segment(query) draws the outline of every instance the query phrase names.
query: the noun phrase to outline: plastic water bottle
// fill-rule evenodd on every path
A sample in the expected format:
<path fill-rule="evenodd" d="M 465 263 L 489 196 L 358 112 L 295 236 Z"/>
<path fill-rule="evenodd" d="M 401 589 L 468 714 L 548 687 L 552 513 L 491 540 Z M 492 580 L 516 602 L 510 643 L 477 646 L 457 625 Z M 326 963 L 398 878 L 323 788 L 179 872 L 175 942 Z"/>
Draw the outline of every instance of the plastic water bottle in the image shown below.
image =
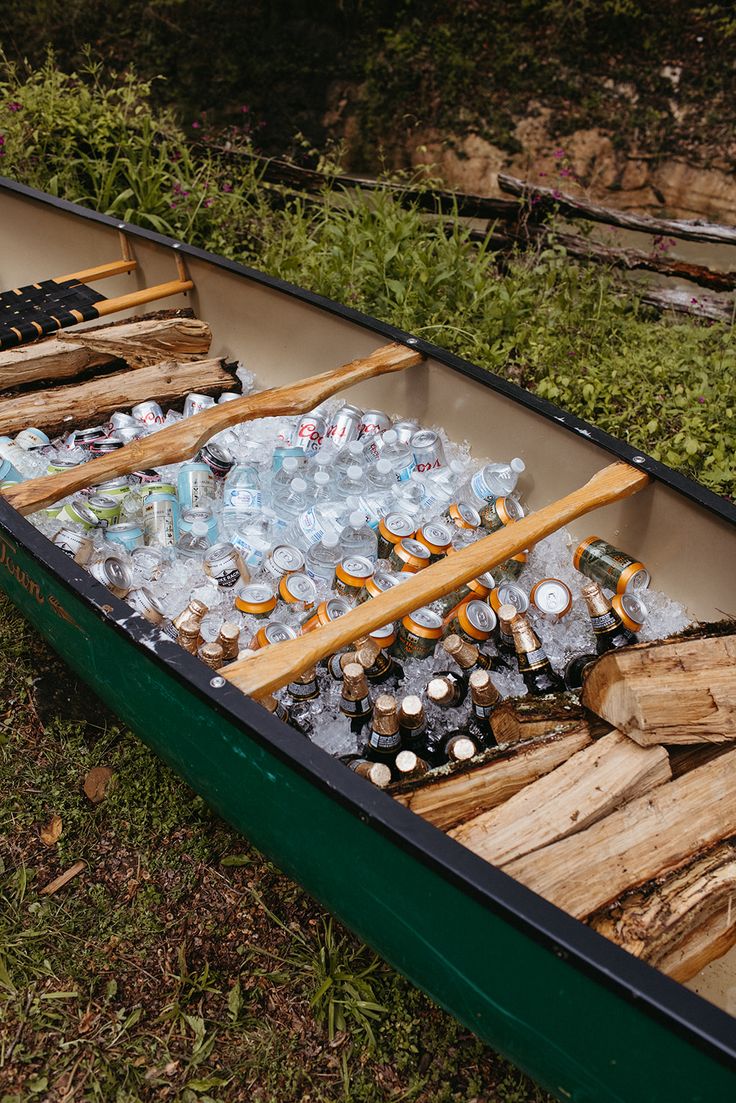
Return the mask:
<path fill-rule="evenodd" d="M 339 452 L 331 463 L 331 469 L 335 478 L 340 475 L 346 473 L 351 466 L 356 465 L 362 466 L 363 460 L 363 442 L 351 441 L 343 448 Z"/>
<path fill-rule="evenodd" d="M 271 506 L 277 518 L 283 523 L 281 527 L 285 527 L 302 512 L 306 509 L 308 504 L 307 497 L 307 484 L 303 478 L 292 478 L 287 494 L 280 490 L 273 494 Z"/>
<path fill-rule="evenodd" d="M 377 537 L 370 525 L 366 523 L 364 511 L 357 510 L 350 514 L 348 524 L 343 530 L 340 536 L 340 544 L 343 556 L 355 555 L 367 557 L 373 561 L 377 559 Z"/>
<path fill-rule="evenodd" d="M 204 520 L 195 520 L 191 525 L 191 530 L 183 533 L 176 545 L 176 550 L 179 555 L 189 559 L 202 559 L 211 545 L 209 538 L 209 527 Z"/>
<path fill-rule="evenodd" d="M 352 464 L 346 471 L 338 476 L 335 485 L 335 497 L 345 499 L 352 496 L 360 497 L 366 492 L 368 486 L 364 470 L 360 465 Z"/>
<path fill-rule="evenodd" d="M 382 436 L 383 445 L 380 452 L 380 458 L 389 461 L 396 480 L 400 482 L 407 481 L 416 465 L 412 449 L 409 444 L 402 443 L 399 439 L 397 432 L 393 428 L 384 432 Z"/>
<path fill-rule="evenodd" d="M 317 542 L 307 547 L 305 554 L 306 569 L 311 577 L 331 584 L 333 580 L 335 569 L 341 560 L 343 556 L 338 535 L 334 532 L 328 533 Z"/>
<path fill-rule="evenodd" d="M 304 510 L 292 521 L 281 535 L 281 542 L 293 545 L 305 551 L 327 538 L 334 538 L 338 540 L 342 526 L 336 523 L 335 518 L 337 510 L 330 509 L 331 502 L 324 505 L 313 505 Z"/>
<path fill-rule="evenodd" d="M 274 528 L 275 516 L 271 510 L 263 509 L 257 512 L 243 513 L 223 514 L 223 524 L 226 539 L 236 547 L 247 566 L 254 571 L 259 569 L 268 551 L 274 542 Z"/>
<path fill-rule="evenodd" d="M 325 469 L 319 469 L 314 475 L 311 485 L 308 482 L 308 492 L 311 492 L 311 500 L 312 504 L 320 504 L 331 500 L 333 496 L 331 485 L 331 476 Z"/>
<path fill-rule="evenodd" d="M 287 492 L 290 486 L 292 481 L 297 475 L 299 467 L 299 460 L 294 457 L 286 457 L 283 461 L 280 468 L 272 475 L 270 487 L 272 500 Z"/>
<path fill-rule="evenodd" d="M 260 485 L 260 473 L 255 465 L 247 464 L 239 464 L 232 468 L 225 481 L 223 493 L 223 502 L 226 510 L 247 511 L 260 509 L 263 504 L 263 498 Z"/>
<path fill-rule="evenodd" d="M 459 495 L 461 499 L 469 502 L 479 509 L 498 497 L 505 497 L 511 494 L 515 489 L 519 476 L 525 469 L 524 461 L 518 457 L 513 459 L 508 463 L 488 463 L 473 475 L 463 487 Z"/>

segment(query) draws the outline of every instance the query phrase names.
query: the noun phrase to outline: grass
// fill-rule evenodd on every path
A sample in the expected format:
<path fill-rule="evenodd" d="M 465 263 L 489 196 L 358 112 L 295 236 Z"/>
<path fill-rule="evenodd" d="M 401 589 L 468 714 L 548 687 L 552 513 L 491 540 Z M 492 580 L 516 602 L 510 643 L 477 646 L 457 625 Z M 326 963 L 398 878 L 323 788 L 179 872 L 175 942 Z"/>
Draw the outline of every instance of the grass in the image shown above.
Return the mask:
<path fill-rule="evenodd" d="M 0 870 L 0 1098 L 5 1103 L 82 1100 L 128 1103 L 152 1100 L 281 1103 L 304 1100 L 405 1101 L 452 1103 L 481 1099 L 541 1103 L 547 1096 L 391 970 L 212 813 L 199 798 L 84 690 L 3 597 L 0 601 L 0 696 L 3 702 L 0 753 L 3 849 Z M 103 764 L 114 772 L 103 802 L 93 806 L 82 790 L 87 771 Z M 40 890 L 80 858 L 88 865 L 66 888 L 47 898 Z M 46 846 L 39 835 L 55 815 L 62 819 L 58 842 Z"/>

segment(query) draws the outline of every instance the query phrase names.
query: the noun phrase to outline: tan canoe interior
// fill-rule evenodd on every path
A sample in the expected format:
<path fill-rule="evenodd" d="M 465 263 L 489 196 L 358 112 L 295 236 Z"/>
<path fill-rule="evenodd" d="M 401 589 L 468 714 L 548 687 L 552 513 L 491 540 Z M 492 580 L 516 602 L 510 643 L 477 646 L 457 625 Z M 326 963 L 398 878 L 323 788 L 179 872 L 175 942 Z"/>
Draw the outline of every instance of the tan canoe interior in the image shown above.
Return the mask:
<path fill-rule="evenodd" d="M 532 509 L 573 490 L 611 459 L 582 434 L 573 433 L 433 360 L 425 364 L 346 391 L 348 401 L 417 417 L 425 424 L 441 423 L 453 439 L 469 441 L 475 455 L 503 459 L 519 454 L 525 460 L 524 497 Z M 282 385 L 364 355 L 385 342 L 386 338 L 330 313 L 203 261 L 186 257 L 186 269 L 195 286 L 193 293 L 164 300 L 162 307 L 189 306 L 211 325 L 214 336 L 211 354 L 244 361 L 262 387 Z M 647 490 L 570 526 L 578 539 L 594 533 L 635 554 L 649 567 L 655 585 L 685 604 L 694 617 L 707 620 L 736 613 L 736 529 L 660 483 Z M 31 283 L 60 272 L 80 270 L 107 262 L 119 255 L 117 230 L 0 190 L 0 206 L 3 241 L 0 281 L 5 288 Z M 171 249 L 131 237 L 131 254 L 138 263 L 136 272 L 107 279 L 98 289 L 110 298 L 176 278 L 176 264 Z M 687 986 L 736 1016 L 736 948 L 704 969 Z"/>

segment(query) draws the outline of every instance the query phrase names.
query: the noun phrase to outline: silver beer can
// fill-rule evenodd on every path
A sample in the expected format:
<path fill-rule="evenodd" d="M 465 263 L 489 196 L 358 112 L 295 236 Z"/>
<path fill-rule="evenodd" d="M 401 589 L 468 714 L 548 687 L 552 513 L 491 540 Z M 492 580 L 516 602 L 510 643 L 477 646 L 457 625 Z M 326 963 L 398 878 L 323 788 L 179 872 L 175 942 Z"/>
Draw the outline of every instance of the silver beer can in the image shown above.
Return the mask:
<path fill-rule="evenodd" d="M 88 563 L 93 551 L 93 540 L 85 531 L 69 526 L 64 526 L 54 536 L 52 542 L 77 563 L 82 566 Z"/>
<path fill-rule="evenodd" d="M 91 575 L 96 579 L 104 584 L 113 595 L 122 598 L 128 594 L 131 588 L 132 582 L 131 572 L 125 563 L 116 556 L 111 555 L 92 564 L 89 569 Z"/>
<path fill-rule="evenodd" d="M 323 443 L 327 426 L 326 419 L 318 414 L 311 413 L 302 416 L 297 425 L 296 432 L 293 439 L 296 446 L 302 449 L 305 454 L 309 455 L 318 452 Z"/>
<path fill-rule="evenodd" d="M 134 406 L 131 411 L 132 416 L 140 422 L 147 426 L 162 425 L 164 421 L 164 414 L 159 404 L 151 400 L 147 400 Z"/>
<path fill-rule="evenodd" d="M 215 398 L 192 392 L 186 397 L 183 409 L 183 417 L 186 418 L 193 416 L 215 405 Z"/>
<path fill-rule="evenodd" d="M 278 581 L 285 575 L 303 571 L 305 564 L 304 555 L 299 549 L 291 545 L 282 544 L 273 548 L 264 561 L 263 568 L 272 578 Z"/>
<path fill-rule="evenodd" d="M 144 587 L 140 587 L 129 591 L 126 600 L 133 609 L 154 625 L 160 625 L 164 618 L 164 611 L 158 600 L 150 590 Z"/>
<path fill-rule="evenodd" d="M 109 433 L 121 429 L 139 429 L 139 422 L 137 418 L 120 411 L 116 411 L 110 417 L 107 428 Z"/>
<path fill-rule="evenodd" d="M 334 413 L 325 433 L 325 440 L 331 441 L 337 448 L 341 448 L 352 440 L 357 439 L 359 427 L 362 417 L 362 411 L 356 406 L 349 404 L 345 404 Z"/>
<path fill-rule="evenodd" d="M 223 392 L 219 397 L 217 401 L 218 404 L 223 404 L 226 402 L 234 400 L 243 397 L 243 395 L 236 392 Z"/>
<path fill-rule="evenodd" d="M 378 410 L 368 410 L 363 413 L 358 430 L 358 440 L 385 431 L 391 427 L 391 419 L 385 412 Z"/>
<path fill-rule="evenodd" d="M 410 443 L 413 452 L 417 470 L 421 473 L 436 473 L 448 466 L 442 442 L 438 434 L 432 430 L 423 430 L 413 433 Z"/>
<path fill-rule="evenodd" d="M 413 435 L 419 431 L 420 427 L 418 422 L 412 419 L 403 419 L 394 423 L 392 427 L 397 434 L 399 443 L 410 444 Z"/>

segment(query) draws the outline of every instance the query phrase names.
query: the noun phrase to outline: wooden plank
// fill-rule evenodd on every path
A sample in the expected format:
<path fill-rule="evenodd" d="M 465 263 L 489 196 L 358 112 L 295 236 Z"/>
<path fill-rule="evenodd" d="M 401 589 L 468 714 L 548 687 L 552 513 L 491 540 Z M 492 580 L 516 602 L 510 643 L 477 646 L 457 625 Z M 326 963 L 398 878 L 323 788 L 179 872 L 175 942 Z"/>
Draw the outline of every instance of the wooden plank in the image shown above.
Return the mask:
<path fill-rule="evenodd" d="M 599 659 L 586 674 L 581 697 L 585 706 L 644 746 L 655 743 L 692 744 L 699 742 L 723 743 L 736 740 L 736 634 L 694 639 L 682 639 L 635 646 L 608 653 Z"/>
<path fill-rule="evenodd" d="M 425 782 L 393 791 L 395 799 L 441 829 L 447 830 L 506 801 L 528 785 L 556 768 L 592 741 L 586 726 L 548 736 L 534 743 L 516 746 L 509 750 L 495 753 L 491 761 Z"/>
<path fill-rule="evenodd" d="M 473 818 L 450 832 L 456 840 L 494 864 L 502 866 L 535 850 L 585 829 L 628 801 L 669 780 L 671 776 L 667 752 L 662 747 L 640 748 L 620 732 L 614 731 L 572 756 L 555 770 L 526 787 L 498 807 Z"/>
<path fill-rule="evenodd" d="M 677 868 L 697 852 L 736 833 L 736 750 L 732 750 L 713 761 L 636 799 L 582 832 L 544 847 L 507 865 L 505 871 L 573 916 L 584 918 L 615 900 L 626 891 Z"/>
<path fill-rule="evenodd" d="M 24 394 L 0 400 L 0 434 L 11 435 L 30 424 L 52 434 L 70 426 L 80 427 L 98 424 L 109 414 L 117 410 L 128 410 L 137 403 L 148 399 L 171 404 L 192 391 L 218 393 L 233 386 L 233 376 L 223 368 L 221 359 L 209 359 L 185 363 L 165 362 L 137 369 L 118 372 L 87 382 Z"/>
<path fill-rule="evenodd" d="M 62 276 L 53 277 L 54 281 L 59 283 L 74 280 L 89 283 L 116 275 L 129 273 L 137 268 L 137 262 L 130 258 L 124 258 Z"/>
<path fill-rule="evenodd" d="M 707 964 L 726 953 L 736 942 L 736 845 L 728 841 L 695 858 L 660 882 L 649 883 L 641 889 L 629 894 L 605 911 L 593 916 L 590 923 L 593 928 L 631 953 L 682 982 L 689 980 Z"/>
<path fill-rule="evenodd" d="M 523 697 L 506 699 L 495 708 L 491 717 L 491 728 L 498 744 L 522 742 L 541 737 L 554 731 L 578 729 L 586 725 L 592 735 L 605 734 L 611 727 L 580 705 L 579 699 L 574 694 L 558 694 L 551 697 L 540 698 L 529 695 Z"/>
<path fill-rule="evenodd" d="M 139 367 L 167 360 L 185 361 L 204 357 L 209 350 L 212 338 L 210 327 L 198 319 L 171 315 L 165 317 L 124 321 L 93 328 L 69 332 L 60 331 L 57 335 L 19 348 L 0 352 L 0 390 L 33 382 L 69 378 L 95 367 L 121 359 L 131 367 Z"/>

